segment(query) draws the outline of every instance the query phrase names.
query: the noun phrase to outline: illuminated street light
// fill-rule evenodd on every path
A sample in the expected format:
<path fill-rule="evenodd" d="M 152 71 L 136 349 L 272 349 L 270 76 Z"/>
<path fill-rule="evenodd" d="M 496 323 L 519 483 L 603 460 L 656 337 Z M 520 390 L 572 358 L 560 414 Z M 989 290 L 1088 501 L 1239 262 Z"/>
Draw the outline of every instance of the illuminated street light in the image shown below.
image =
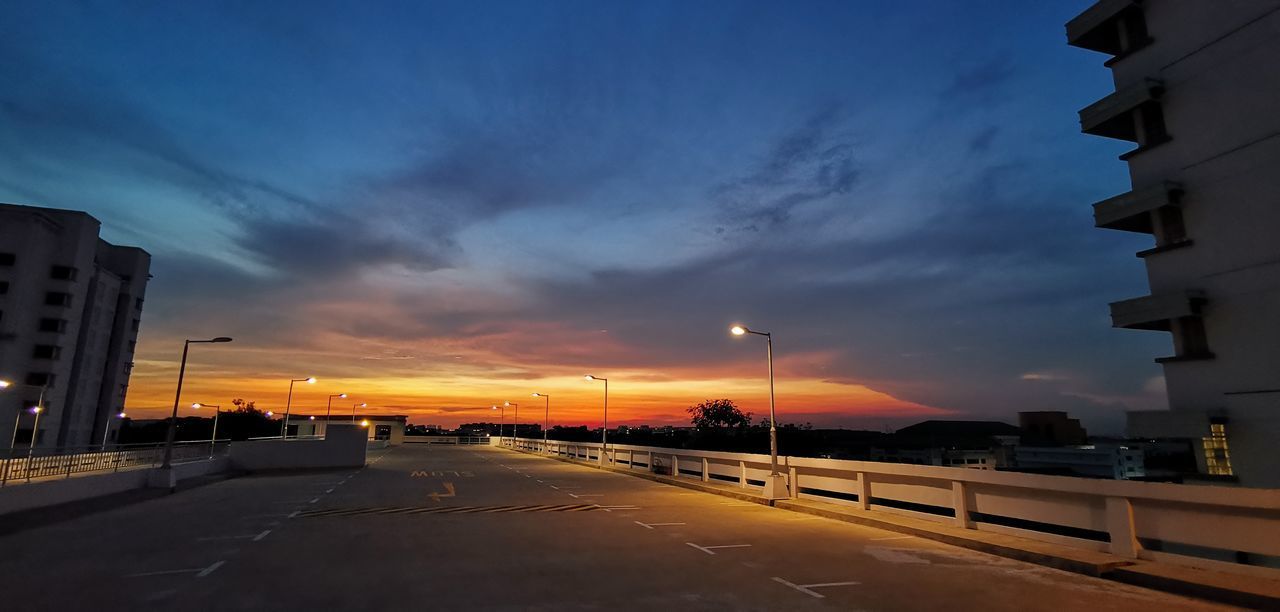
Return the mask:
<path fill-rule="evenodd" d="M 13 384 L 12 383 L 6 380 L 0 380 L 0 389 L 5 389 L 11 386 Z"/>
<path fill-rule="evenodd" d="M 515 448 L 518 435 L 518 403 L 508 401 L 504 401 L 504 406 L 510 406 L 514 408 L 513 425 L 512 448 Z"/>
<path fill-rule="evenodd" d="M 360 403 L 356 404 L 353 404 L 352 413 L 352 423 L 354 424 L 356 421 L 356 408 L 362 408 L 367 407 L 367 403 Z"/>
<path fill-rule="evenodd" d="M 733 335 L 742 336 L 750 334 L 764 336 L 767 342 L 767 352 L 769 379 L 770 407 L 770 447 L 771 473 L 766 478 L 763 494 L 769 499 L 780 499 L 788 497 L 787 484 L 784 477 L 778 473 L 777 456 L 777 439 L 772 344 L 771 333 L 755 331 L 741 325 L 735 325 L 729 329 Z"/>
<path fill-rule="evenodd" d="M 546 401 L 546 405 L 544 415 L 544 427 L 543 425 L 544 438 L 543 451 L 547 453 L 547 441 L 549 421 L 549 395 L 533 392 L 532 397 L 543 397 Z"/>
<path fill-rule="evenodd" d="M 505 405 L 501 408 L 500 417 L 499 437 L 501 443 L 505 422 Z M 495 405 L 491 406 L 491 410 L 499 410 L 499 406 Z"/>
<path fill-rule="evenodd" d="M 369 425 L 369 421 L 366 419 L 362 419 L 360 422 L 361 427 L 363 427 L 367 428 Z"/>
<path fill-rule="evenodd" d="M 224 343 L 233 342 L 231 337 L 217 337 L 209 340 L 185 340 L 174 404 L 169 421 L 169 426 L 167 430 L 165 447 L 161 469 L 167 469 L 171 467 L 172 450 L 176 432 L 176 423 L 178 408 L 180 402 L 182 387 L 189 347 L 191 344 L 208 343 Z M 177 484 L 170 473 L 170 481 L 171 489 Z"/>
<path fill-rule="evenodd" d="M 104 427 L 104 433 L 101 447 L 101 451 L 105 452 L 105 448 L 110 427 L 110 423 L 109 419 L 107 423 Z M 127 416 L 125 412 L 122 411 L 114 416 L 118 419 L 123 419 Z"/>
<path fill-rule="evenodd" d="M 214 405 L 198 403 L 192 403 L 192 409 L 209 408 L 215 408 L 215 415 L 213 423 L 210 446 L 210 458 L 212 458 L 214 454 L 214 450 L 216 442 L 216 433 L 221 405 Z"/>
<path fill-rule="evenodd" d="M 345 399 L 349 396 L 345 393 L 342 393 L 334 395 L 329 395 L 326 413 L 326 424 L 330 418 L 332 399 L 336 397 L 338 398 Z"/>
<path fill-rule="evenodd" d="M 585 380 L 590 382 L 599 380 L 604 382 L 604 406 L 603 415 L 602 438 L 602 446 L 599 461 L 602 466 L 605 464 L 605 458 L 607 454 L 607 429 L 608 425 L 607 416 L 608 384 L 608 379 L 594 376 L 590 374 L 584 376 Z"/>
<path fill-rule="evenodd" d="M 294 383 L 299 382 L 305 382 L 309 384 L 315 384 L 317 381 L 313 375 L 302 379 L 291 379 L 288 396 L 287 395 L 286 411 L 282 422 L 281 437 L 282 439 L 287 437 L 287 428 L 291 407 L 291 399 Z"/>

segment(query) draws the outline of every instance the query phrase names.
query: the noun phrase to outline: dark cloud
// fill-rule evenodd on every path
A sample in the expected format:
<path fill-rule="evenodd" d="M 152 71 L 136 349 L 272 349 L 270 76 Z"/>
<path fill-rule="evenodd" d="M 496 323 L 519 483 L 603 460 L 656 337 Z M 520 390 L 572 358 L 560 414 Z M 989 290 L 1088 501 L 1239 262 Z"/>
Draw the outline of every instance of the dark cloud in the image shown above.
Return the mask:
<path fill-rule="evenodd" d="M 969 67 L 957 70 L 951 80 L 940 93 L 943 98 L 951 98 L 967 96 L 985 97 L 1008 84 L 1018 73 L 1006 55 L 1000 55 Z"/>

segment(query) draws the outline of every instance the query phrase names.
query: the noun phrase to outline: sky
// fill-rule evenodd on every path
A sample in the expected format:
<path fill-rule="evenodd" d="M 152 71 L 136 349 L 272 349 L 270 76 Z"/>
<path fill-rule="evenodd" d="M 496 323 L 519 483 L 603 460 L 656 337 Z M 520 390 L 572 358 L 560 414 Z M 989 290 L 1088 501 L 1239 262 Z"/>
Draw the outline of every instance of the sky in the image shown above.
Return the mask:
<path fill-rule="evenodd" d="M 183 339 L 233 336 L 235 343 L 193 346 L 182 402 L 223 403 L 239 397 L 279 411 L 293 378 L 318 377 L 293 389 L 293 411 L 322 412 L 330 394 L 349 393 L 333 405 L 442 425 L 497 419 L 492 404 L 519 403 L 522 422 L 599 425 L 604 388 L 582 375 L 608 377 L 610 424 L 687 424 L 686 407 L 705 399 L 730 398 L 758 418 L 768 413 L 768 374 L 764 338 L 730 336 L 734 322 L 773 333 L 779 422 L 880 429 L 932 418 L 1014 420 L 1020 410 L 1067 410 L 1097 433 L 1120 433 L 1125 410 L 1164 408 L 1164 382 L 1153 358 L 1169 353 L 1168 335 L 1110 329 L 1107 303 L 1148 293 L 1138 252 L 1151 238 L 1092 228 L 1090 203 L 1129 190 L 1122 143 L 1080 134 L 1076 111 L 1113 90 L 1102 55 L 1066 46 L 1063 25 L 1091 1 L 747 2 L 18 2 L 0 15 L 0 201 L 87 211 L 102 221 L 102 238 L 152 253 L 152 273 L 127 406 L 132 417 L 161 416 L 171 407 Z"/>

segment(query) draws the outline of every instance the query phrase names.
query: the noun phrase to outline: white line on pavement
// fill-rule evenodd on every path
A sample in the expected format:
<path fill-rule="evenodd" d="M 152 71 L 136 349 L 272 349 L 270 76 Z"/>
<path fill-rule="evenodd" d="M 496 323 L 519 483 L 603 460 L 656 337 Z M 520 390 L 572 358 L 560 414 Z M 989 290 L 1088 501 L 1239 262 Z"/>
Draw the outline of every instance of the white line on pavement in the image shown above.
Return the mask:
<path fill-rule="evenodd" d="M 250 515 L 239 517 L 244 520 L 258 519 L 265 518 L 278 518 L 291 516 L 286 514 L 260 514 L 258 515 Z"/>
<path fill-rule="evenodd" d="M 773 580 L 801 592 L 816 598 L 825 598 L 825 596 L 811 589 L 818 588 L 844 586 L 852 586 L 861 584 L 860 582 L 854 581 L 837 582 L 802 585 L 796 584 L 779 577 L 774 576 Z"/>
<path fill-rule="evenodd" d="M 255 542 L 260 541 L 266 537 L 272 530 L 264 530 L 251 539 Z"/>
<path fill-rule="evenodd" d="M 569 493 L 570 496 L 575 498 L 594 497 L 600 497 L 604 494 L 579 494 Z"/>
<path fill-rule="evenodd" d="M 296 510 L 295 511 L 288 515 L 287 518 L 292 519 L 296 517 L 300 512 L 301 511 Z"/>
<path fill-rule="evenodd" d="M 319 501 L 319 497 L 317 497 L 312 499 L 307 503 L 313 504 L 317 503 Z"/>
<path fill-rule="evenodd" d="M 884 541 L 893 540 L 910 539 L 916 536 L 906 535 L 904 536 L 885 537 L 877 538 L 871 538 L 870 541 Z"/>
<path fill-rule="evenodd" d="M 651 530 L 655 527 L 662 526 L 675 526 L 686 525 L 686 523 L 682 522 L 649 523 L 649 524 L 638 521 L 634 521 L 636 524 Z"/>
<path fill-rule="evenodd" d="M 334 490 L 334 488 L 330 488 L 325 491 L 326 494 L 332 493 Z"/>
<path fill-rule="evenodd" d="M 703 551 L 710 555 L 714 555 L 716 554 L 713 549 L 736 548 L 751 547 L 751 544 L 720 545 L 710 546 L 701 546 L 687 541 L 686 544 L 692 547 Z"/>

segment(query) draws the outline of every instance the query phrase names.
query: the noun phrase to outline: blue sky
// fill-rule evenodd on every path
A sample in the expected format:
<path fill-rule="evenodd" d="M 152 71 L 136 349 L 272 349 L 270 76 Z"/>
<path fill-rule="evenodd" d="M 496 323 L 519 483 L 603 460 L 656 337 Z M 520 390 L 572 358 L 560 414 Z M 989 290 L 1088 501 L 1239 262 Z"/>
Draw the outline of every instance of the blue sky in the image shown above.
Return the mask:
<path fill-rule="evenodd" d="M 797 398 L 794 413 L 817 423 L 865 426 L 916 420 L 923 412 L 864 409 L 855 391 L 866 389 L 957 417 L 1011 418 L 1018 409 L 1067 409 L 1101 430 L 1117 431 L 1124 409 L 1163 407 L 1163 384 L 1152 358 L 1169 352 L 1166 336 L 1109 329 L 1106 302 L 1145 294 L 1140 237 L 1093 229 L 1089 203 L 1128 189 L 1121 144 L 1079 134 L 1075 111 L 1111 90 L 1102 56 L 1066 46 L 1062 25 L 1090 2 L 582 2 L 156 3 L 16 2 L 0 14 L 0 99 L 0 201 L 86 210 L 103 220 L 106 239 L 144 247 L 156 257 L 134 402 L 146 409 L 169 382 L 174 338 L 228 328 L 245 340 L 237 357 L 219 363 L 217 381 L 252 378 L 295 359 L 407 409 L 464 404 L 487 377 L 512 388 L 595 367 L 663 384 L 636 398 L 636 419 L 674 413 L 757 356 L 722 336 L 728 321 L 741 320 L 776 331 Z M 722 390 L 754 407 L 755 391 Z"/>

